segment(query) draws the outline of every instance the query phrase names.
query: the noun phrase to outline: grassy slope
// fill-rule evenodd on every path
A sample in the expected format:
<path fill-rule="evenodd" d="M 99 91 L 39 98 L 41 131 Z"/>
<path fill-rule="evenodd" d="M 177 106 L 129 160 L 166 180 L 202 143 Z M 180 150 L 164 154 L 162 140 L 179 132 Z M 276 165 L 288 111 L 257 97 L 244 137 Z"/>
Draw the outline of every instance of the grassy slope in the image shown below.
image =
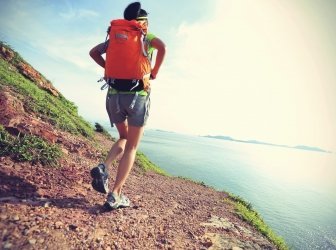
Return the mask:
<path fill-rule="evenodd" d="M 21 62 L 28 64 L 15 52 L 15 56 L 9 63 L 1 58 L 0 59 L 0 92 L 5 86 L 9 87 L 24 104 L 24 107 L 27 112 L 33 113 L 43 120 L 52 124 L 57 128 L 75 134 L 80 134 L 86 137 L 92 137 L 93 131 L 91 125 L 78 115 L 78 111 L 76 106 L 61 95 L 56 97 L 46 91 L 41 89 L 34 83 L 26 78 L 17 71 L 16 67 Z M 2 43 L 3 46 L 8 47 Z"/>
<path fill-rule="evenodd" d="M 4 91 L 5 88 L 10 90 L 12 94 L 23 103 L 25 111 L 35 116 L 59 129 L 70 133 L 92 139 L 94 131 L 90 124 L 78 115 L 78 111 L 76 106 L 61 95 L 57 97 L 40 88 L 33 82 L 22 75 L 17 68 L 20 63 L 27 64 L 18 53 L 14 51 L 7 45 L 0 41 L 0 45 L 13 52 L 14 56 L 9 62 L 0 57 L 0 91 Z M 20 161 L 27 161 L 33 164 L 38 163 L 50 166 L 57 166 L 58 159 L 62 156 L 61 149 L 57 144 L 53 145 L 34 135 L 21 135 L 17 137 L 12 136 L 5 130 L 3 126 L 0 126 L 0 156 L 10 156 L 13 160 Z M 41 75 L 43 79 L 47 80 Z"/>

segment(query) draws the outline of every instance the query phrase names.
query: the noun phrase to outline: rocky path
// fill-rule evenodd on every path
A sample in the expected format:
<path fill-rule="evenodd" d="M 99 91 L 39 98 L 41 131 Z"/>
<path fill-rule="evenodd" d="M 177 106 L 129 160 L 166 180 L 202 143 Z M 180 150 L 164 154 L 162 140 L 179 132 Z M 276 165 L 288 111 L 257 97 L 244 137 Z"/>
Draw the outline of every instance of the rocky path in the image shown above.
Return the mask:
<path fill-rule="evenodd" d="M 88 147 L 83 150 L 72 151 L 68 148 L 64 150 L 67 156 L 62 162 L 62 168 L 48 168 L 41 166 L 32 166 L 26 163 L 14 163 L 10 158 L 0 158 L 0 249 L 7 249 L 187 249 L 275 249 L 274 245 L 253 228 L 242 220 L 236 215 L 232 206 L 224 200 L 226 194 L 184 179 L 162 176 L 152 172 L 144 172 L 138 167 L 134 166 L 123 192 L 132 200 L 131 208 L 119 209 L 108 213 L 101 207 L 105 200 L 105 196 L 96 192 L 91 188 L 89 172 L 90 168 L 97 164 L 97 155 Z M 96 135 L 98 142 L 108 149 L 112 144 L 101 135 Z M 110 173 L 113 180 L 115 170 L 115 165 Z"/>

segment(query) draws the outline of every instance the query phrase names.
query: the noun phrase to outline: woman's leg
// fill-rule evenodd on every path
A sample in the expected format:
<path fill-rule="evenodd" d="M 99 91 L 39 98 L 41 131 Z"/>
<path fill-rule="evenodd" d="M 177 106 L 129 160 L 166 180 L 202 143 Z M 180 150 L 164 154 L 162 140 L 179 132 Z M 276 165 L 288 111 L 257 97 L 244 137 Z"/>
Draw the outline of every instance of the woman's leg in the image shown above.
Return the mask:
<path fill-rule="evenodd" d="M 125 146 L 123 155 L 119 163 L 116 180 L 113 188 L 112 192 L 120 196 L 122 187 L 126 181 L 127 178 L 134 163 L 137 149 L 138 146 L 142 136 L 143 135 L 144 127 L 129 126 L 128 128 L 126 145 Z"/>
<path fill-rule="evenodd" d="M 112 146 L 104 163 L 109 170 L 114 160 L 116 160 L 120 155 L 121 157 L 124 151 L 127 139 L 128 132 L 128 128 L 127 121 L 124 121 L 124 122 L 116 124 L 116 127 L 119 133 L 119 138 Z"/>

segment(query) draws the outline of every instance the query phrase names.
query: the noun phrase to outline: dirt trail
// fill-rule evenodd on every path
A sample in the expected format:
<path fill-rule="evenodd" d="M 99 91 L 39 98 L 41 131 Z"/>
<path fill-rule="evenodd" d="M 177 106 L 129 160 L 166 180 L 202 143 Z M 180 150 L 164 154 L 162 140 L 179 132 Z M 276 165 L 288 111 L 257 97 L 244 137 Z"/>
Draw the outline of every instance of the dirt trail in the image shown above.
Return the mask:
<path fill-rule="evenodd" d="M 134 166 L 123 192 L 132 200 L 131 208 L 119 209 L 108 213 L 101 207 L 105 200 L 105 196 L 96 192 L 90 187 L 89 169 L 97 164 L 97 157 L 94 153 L 87 154 L 86 151 L 77 150 L 78 152 L 67 153 L 67 157 L 63 159 L 61 168 L 48 168 L 41 166 L 32 166 L 26 163 L 14 163 L 10 158 L 1 158 L 0 165 L 0 231 L 0 249 L 183 249 L 275 249 L 274 245 L 253 228 L 242 220 L 236 215 L 232 206 L 224 201 L 225 193 L 216 191 L 212 189 L 184 179 L 162 176 L 152 172 L 144 172 L 138 167 Z M 103 147 L 109 148 L 112 143 L 98 133 L 95 137 Z M 114 178 L 115 166 L 111 170 L 111 177 Z"/>

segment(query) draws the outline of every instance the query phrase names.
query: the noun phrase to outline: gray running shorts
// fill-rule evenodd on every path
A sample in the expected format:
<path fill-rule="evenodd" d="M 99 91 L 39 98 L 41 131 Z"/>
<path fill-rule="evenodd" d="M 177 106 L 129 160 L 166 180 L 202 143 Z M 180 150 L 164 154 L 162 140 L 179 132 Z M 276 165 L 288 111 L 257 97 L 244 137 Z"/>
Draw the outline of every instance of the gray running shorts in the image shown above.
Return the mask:
<path fill-rule="evenodd" d="M 128 124 L 132 126 L 140 127 L 145 126 L 147 120 L 149 115 L 150 103 L 150 99 L 149 94 L 145 96 L 133 94 L 124 94 L 118 93 L 120 94 L 107 94 L 106 101 L 106 109 L 108 113 L 111 125 L 121 123 L 127 119 Z"/>

